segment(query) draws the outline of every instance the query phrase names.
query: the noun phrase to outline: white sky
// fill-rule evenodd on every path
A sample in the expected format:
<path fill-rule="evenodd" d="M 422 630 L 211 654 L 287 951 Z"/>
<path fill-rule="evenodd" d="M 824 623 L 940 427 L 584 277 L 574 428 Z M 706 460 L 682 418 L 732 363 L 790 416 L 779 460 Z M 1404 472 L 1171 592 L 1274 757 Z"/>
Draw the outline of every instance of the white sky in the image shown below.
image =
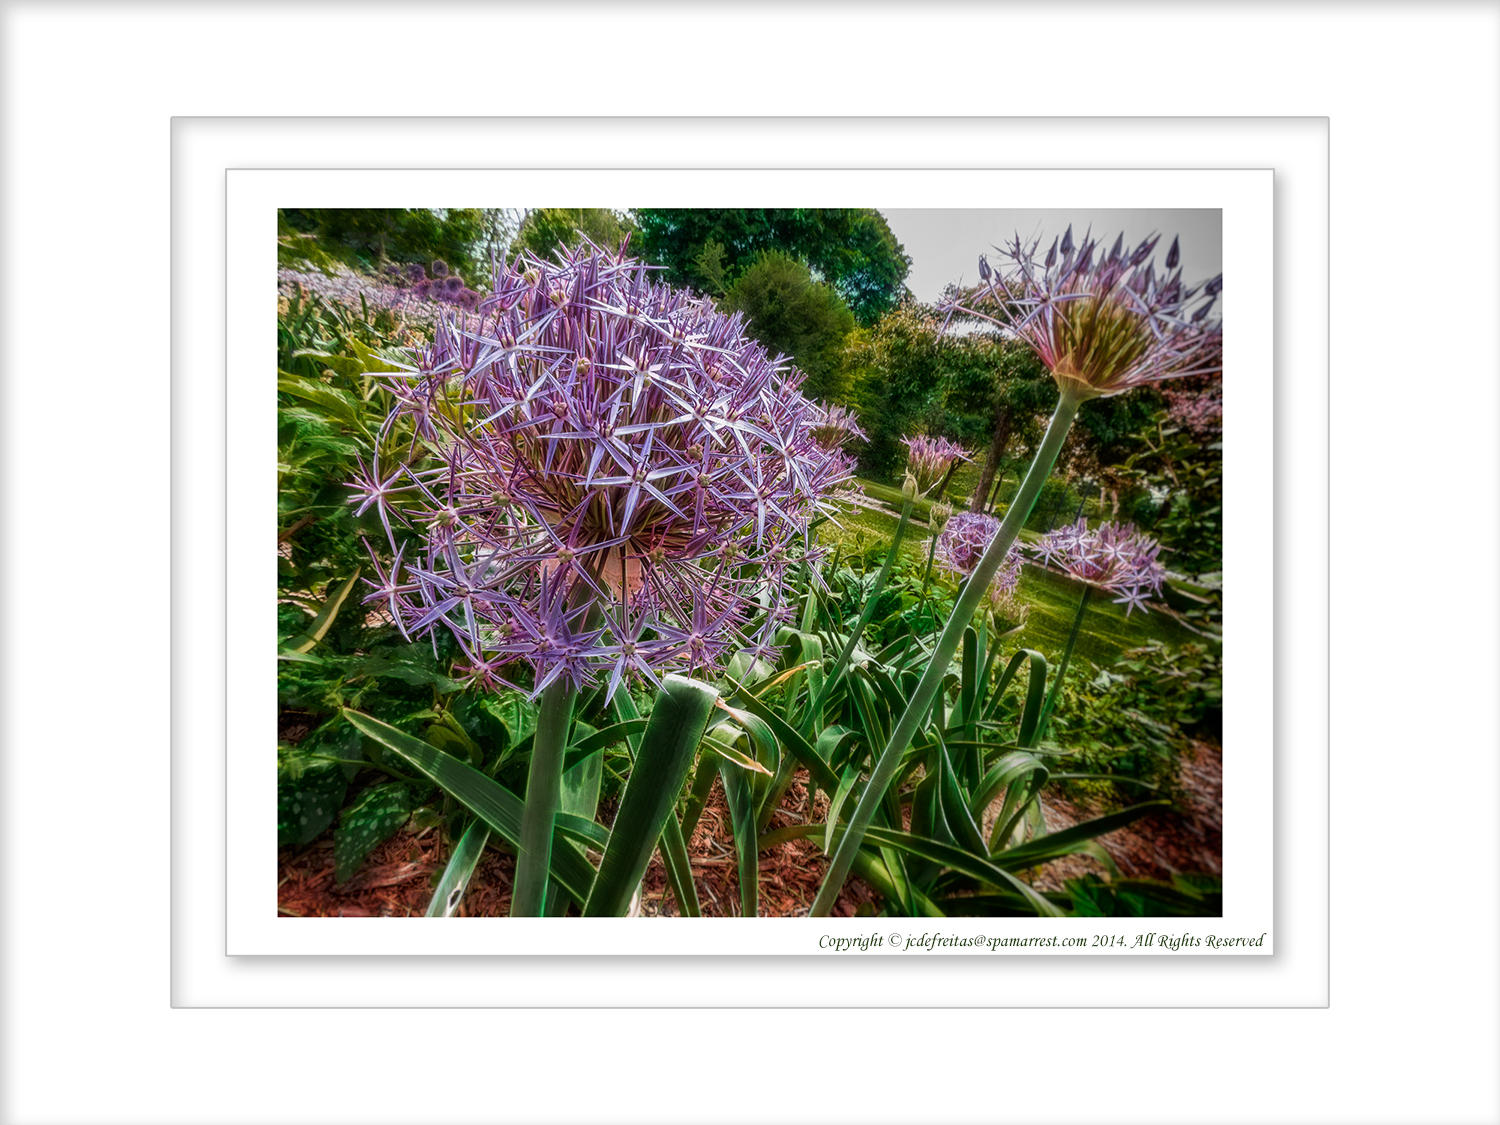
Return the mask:
<path fill-rule="evenodd" d="M 1071 222 L 1076 242 L 1090 226 L 1106 252 L 1121 231 L 1129 248 L 1154 232 L 1162 235 L 1155 258 L 1159 271 L 1174 234 L 1179 235 L 1184 281 L 1191 286 L 1222 271 L 1222 212 L 1216 209 L 1174 210 L 1147 210 L 883 209 L 881 213 L 913 262 L 906 282 L 918 299 L 931 304 L 949 283 L 975 283 L 978 279 L 977 260 L 983 252 L 994 266 L 1004 260 L 993 248 L 1008 242 L 1019 232 L 1024 243 L 1040 237 L 1042 254 L 1055 236 L 1060 236 Z"/>

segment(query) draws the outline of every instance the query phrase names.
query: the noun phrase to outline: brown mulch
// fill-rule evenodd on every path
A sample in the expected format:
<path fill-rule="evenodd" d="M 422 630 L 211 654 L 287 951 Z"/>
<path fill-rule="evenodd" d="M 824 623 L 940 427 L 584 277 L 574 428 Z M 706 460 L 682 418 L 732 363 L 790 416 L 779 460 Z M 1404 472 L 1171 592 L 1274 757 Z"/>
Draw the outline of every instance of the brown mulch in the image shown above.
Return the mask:
<path fill-rule="evenodd" d="M 278 905 L 281 916 L 334 917 L 422 917 L 447 858 L 436 828 L 415 832 L 407 827 L 375 849 L 359 872 L 343 885 L 335 883 L 332 833 L 328 831 L 303 849 L 281 849 Z M 722 788 L 717 780 L 688 847 L 703 917 L 737 916 L 739 912 L 738 864 Z M 769 917 L 806 915 L 828 865 L 819 845 L 809 839 L 789 842 L 759 857 L 759 914 Z M 514 858 L 492 847 L 485 851 L 458 912 L 460 916 L 507 916 Z M 639 913 L 647 918 L 680 916 L 658 855 L 652 858 L 644 880 Z M 873 914 L 879 907 L 879 897 L 860 880 L 850 877 L 834 907 L 833 917 Z M 800 778 L 789 787 L 772 827 L 806 820 L 806 788 Z M 820 794 L 816 812 L 826 813 L 826 795 Z"/>
<path fill-rule="evenodd" d="M 1222 874 L 1222 753 L 1219 744 L 1195 741 L 1181 760 L 1180 791 L 1175 806 L 1151 813 L 1098 839 L 1126 877 L 1168 881 L 1173 874 Z M 1067 880 L 1089 873 L 1104 874 L 1104 867 L 1091 857 L 1076 855 L 1051 862 L 1038 872 L 1034 884 L 1041 890 L 1060 890 Z M 1110 810 L 1073 802 L 1053 792 L 1044 792 L 1041 801 L 1048 828 L 1055 831 L 1103 814 Z"/>
<path fill-rule="evenodd" d="M 335 884 L 331 831 L 302 849 L 281 850 L 278 909 L 283 916 L 404 917 L 423 915 L 447 858 L 438 829 L 405 829 L 375 849 L 360 871 L 344 885 Z M 1219 745 L 1199 741 L 1182 760 L 1179 805 L 1148 815 L 1099 839 L 1126 877 L 1166 880 L 1174 873 L 1222 873 L 1222 759 Z M 722 788 L 716 780 L 688 848 L 703 917 L 739 915 L 738 863 Z M 828 863 L 817 841 L 791 840 L 759 856 L 759 913 L 766 917 L 806 916 Z M 482 857 L 459 911 L 460 916 L 506 916 L 514 858 L 491 846 Z M 827 814 L 826 795 L 818 792 L 816 805 L 808 810 L 805 775 L 798 773 L 769 827 L 820 821 Z M 647 918 L 680 916 L 658 855 L 653 857 L 643 883 L 639 913 Z M 1069 856 L 1046 865 L 1031 876 L 1040 890 L 1060 890 L 1068 879 L 1104 870 L 1092 856 Z M 1041 798 L 1048 827 L 1055 831 L 1108 811 L 1078 804 L 1049 792 Z M 870 915 L 880 909 L 880 898 L 861 880 L 850 878 L 834 907 L 833 916 Z"/>

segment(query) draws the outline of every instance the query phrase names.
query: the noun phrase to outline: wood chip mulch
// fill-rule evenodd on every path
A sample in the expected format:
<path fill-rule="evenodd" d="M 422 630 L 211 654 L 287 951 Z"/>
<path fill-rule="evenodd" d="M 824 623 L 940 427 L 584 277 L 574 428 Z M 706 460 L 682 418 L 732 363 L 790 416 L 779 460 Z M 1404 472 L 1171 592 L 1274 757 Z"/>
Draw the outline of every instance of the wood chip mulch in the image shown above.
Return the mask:
<path fill-rule="evenodd" d="M 281 849 L 278 912 L 284 916 L 357 917 L 422 917 L 447 858 L 438 830 L 407 828 L 376 848 L 360 871 L 344 885 L 335 884 L 331 831 L 302 849 Z M 1183 760 L 1179 806 L 1148 815 L 1100 839 L 1125 876 L 1166 880 L 1174 873 L 1222 873 L 1222 759 L 1219 745 L 1197 742 Z M 738 863 L 721 786 L 716 782 L 688 847 L 703 917 L 727 917 L 739 914 Z M 805 917 L 828 864 L 815 839 L 789 841 L 759 855 L 759 915 L 766 917 Z M 508 913 L 514 858 L 492 847 L 483 856 L 459 912 L 460 916 L 504 916 Z M 680 916 L 658 855 L 654 856 L 645 876 L 639 914 L 648 917 Z M 826 794 L 818 793 L 815 808 L 808 809 L 804 776 L 798 773 L 770 827 L 821 820 L 826 814 Z M 1040 890 L 1060 890 L 1068 879 L 1104 870 L 1088 856 L 1069 856 L 1031 874 Z M 835 905 L 833 916 L 871 915 L 880 910 L 880 898 L 864 882 L 851 877 Z M 1082 807 L 1049 792 L 1042 801 L 1049 829 L 1056 830 L 1101 814 L 1105 810 Z"/>
<path fill-rule="evenodd" d="M 436 828 L 414 832 L 407 828 L 376 848 L 358 873 L 343 885 L 335 883 L 332 834 L 328 831 L 303 849 L 281 849 L 278 905 L 281 916 L 332 917 L 422 917 L 447 858 Z M 738 866 L 721 785 L 717 781 L 688 846 L 703 917 L 737 916 L 739 912 Z M 759 914 L 768 917 L 805 915 L 819 887 L 827 863 L 820 847 L 811 840 L 796 840 L 762 854 L 759 865 Z M 486 849 L 459 910 L 459 916 L 507 916 L 514 859 L 493 847 Z M 680 916 L 658 856 L 653 856 L 643 884 L 639 914 L 646 917 Z M 879 908 L 878 895 L 856 878 L 850 878 L 834 907 L 833 916 L 872 914 Z M 806 787 L 799 779 L 790 786 L 771 828 L 806 819 Z M 819 793 L 819 809 L 826 814 L 826 796 Z"/>

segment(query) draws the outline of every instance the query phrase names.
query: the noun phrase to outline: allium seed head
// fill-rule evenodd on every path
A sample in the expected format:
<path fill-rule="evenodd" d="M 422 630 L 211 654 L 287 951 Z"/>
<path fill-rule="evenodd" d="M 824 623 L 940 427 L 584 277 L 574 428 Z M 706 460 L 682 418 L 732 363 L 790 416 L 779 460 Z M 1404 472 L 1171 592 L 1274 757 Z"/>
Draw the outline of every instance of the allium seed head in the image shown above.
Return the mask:
<path fill-rule="evenodd" d="M 828 412 L 800 394 L 801 373 L 774 360 L 746 334 L 743 318 L 723 314 L 707 301 L 653 282 L 648 266 L 587 243 L 549 263 L 527 255 L 500 272 L 480 314 L 441 319 L 433 343 L 414 358 L 411 371 L 387 376 L 397 401 L 390 423 L 409 419 L 418 437 L 408 463 L 395 473 L 371 466 L 356 487 L 356 501 L 379 509 L 398 561 L 373 592 L 410 636 L 445 628 L 458 639 L 478 680 L 499 683 L 494 670 L 517 658 L 531 664 L 536 693 L 561 677 L 579 687 L 677 671 L 710 674 L 737 650 L 773 653 L 777 632 L 790 617 L 783 607 L 787 575 L 810 521 L 831 508 L 831 495 L 851 477 L 852 459 L 819 440 Z M 411 560 L 401 561 L 407 537 L 417 541 Z"/>
<path fill-rule="evenodd" d="M 1131 524 L 1104 523 L 1092 531 L 1081 517 L 1076 523 L 1059 528 L 1042 537 L 1033 549 L 1043 563 L 1058 567 L 1079 581 L 1119 596 L 1114 601 L 1127 606 L 1127 616 L 1135 608 L 1146 609 L 1145 597 L 1159 593 L 1166 572 L 1158 561 L 1159 543 L 1141 533 Z"/>
<path fill-rule="evenodd" d="M 1184 289 L 1179 268 L 1180 252 L 1176 238 L 1166 258 L 1167 275 L 1158 279 L 1149 259 L 1160 238 L 1152 235 L 1128 254 L 1119 236 L 1108 253 L 1089 235 L 1075 248 L 1070 226 L 1059 244 L 1055 241 L 1040 264 L 1037 260 L 1038 241 L 1025 245 L 1018 236 L 1001 251 L 1009 260 L 1009 269 L 981 271 L 981 283 L 950 300 L 946 311 L 970 313 L 1010 331 L 1032 348 L 1062 389 L 1082 399 L 1118 394 L 1130 388 L 1174 377 L 1218 373 L 1222 365 L 1222 325 L 1210 315 L 1222 285 L 1222 277 Z"/>

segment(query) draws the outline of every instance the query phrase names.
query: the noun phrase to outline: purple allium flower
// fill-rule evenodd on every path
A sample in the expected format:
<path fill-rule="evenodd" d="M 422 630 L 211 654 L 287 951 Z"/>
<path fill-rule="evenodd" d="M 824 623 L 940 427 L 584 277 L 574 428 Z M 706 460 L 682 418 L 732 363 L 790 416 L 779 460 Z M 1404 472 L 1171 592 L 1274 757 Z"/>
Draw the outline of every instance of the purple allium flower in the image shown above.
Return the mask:
<path fill-rule="evenodd" d="M 430 279 L 423 278 L 414 284 L 411 291 L 414 296 L 420 299 L 429 299 L 433 294 L 433 288 L 434 284 Z"/>
<path fill-rule="evenodd" d="M 985 514 L 965 511 L 953 514 L 944 525 L 934 549 L 934 559 L 947 570 L 960 579 L 967 577 L 972 572 L 1002 523 L 998 518 Z M 1018 546 L 1012 546 L 992 580 L 989 592 L 991 598 L 1012 594 L 1018 585 L 1025 557 Z"/>
<path fill-rule="evenodd" d="M 446 278 L 449 274 L 449 266 L 443 259 L 435 259 L 430 266 L 430 276 L 437 279 Z"/>
<path fill-rule="evenodd" d="M 827 449 L 839 449 L 850 439 L 868 440 L 868 436 L 859 424 L 858 419 L 854 412 L 845 407 L 837 405 L 819 404 L 823 412 L 823 419 L 815 431 L 815 438 Z"/>
<path fill-rule="evenodd" d="M 479 315 L 444 318 L 410 372 L 386 376 L 398 401 L 387 423 L 412 422 L 416 437 L 400 477 L 372 466 L 354 486 L 356 502 L 378 508 L 399 559 L 368 598 L 385 604 L 408 636 L 446 628 L 458 639 L 476 681 L 498 684 L 502 667 L 519 658 L 533 666 L 535 693 L 561 678 L 580 687 L 676 671 L 709 673 L 740 648 L 771 656 L 779 630 L 791 620 L 784 580 L 809 522 L 828 508 L 831 491 L 849 478 L 853 460 L 817 441 L 827 413 L 800 394 L 801 372 L 776 362 L 746 334 L 743 317 L 720 314 L 709 301 L 652 282 L 648 266 L 587 242 L 551 263 L 526 255 L 500 274 Z"/>
<path fill-rule="evenodd" d="M 419 263 L 411 263 L 406 268 L 407 277 L 414 282 L 418 282 L 426 279 L 426 273 L 423 266 Z"/>
<path fill-rule="evenodd" d="M 1127 606 L 1127 616 L 1136 607 L 1146 610 L 1145 597 L 1159 592 L 1165 576 L 1164 569 L 1158 561 L 1159 543 L 1137 531 L 1132 524 L 1103 523 L 1091 532 L 1081 517 L 1076 523 L 1059 528 L 1042 537 L 1034 549 L 1042 562 L 1059 567 L 1079 581 L 1119 596 L 1114 601 Z"/>
<path fill-rule="evenodd" d="M 957 461 L 969 459 L 969 454 L 964 448 L 945 438 L 918 435 L 902 439 L 908 450 L 907 473 L 914 480 L 917 493 L 925 494 L 942 481 L 950 469 Z"/>
<path fill-rule="evenodd" d="M 1167 258 L 1167 272 L 1158 278 L 1149 259 L 1160 238 L 1153 235 L 1127 254 L 1121 236 L 1107 254 L 1089 235 L 1075 247 L 1070 226 L 1059 243 L 1055 239 L 1040 264 L 1037 260 L 1038 241 L 1025 246 L 1018 235 L 1002 252 L 1011 260 L 1008 272 L 983 270 L 981 285 L 960 293 L 948 303 L 948 314 L 965 311 L 1011 331 L 1033 349 L 1062 389 L 1083 399 L 1116 394 L 1140 385 L 1175 377 L 1218 373 L 1222 364 L 1222 325 L 1210 315 L 1222 285 L 1221 275 L 1199 286 L 1184 287 L 1178 266 L 1179 252 L 1175 238 Z"/>
<path fill-rule="evenodd" d="M 480 299 L 480 294 L 476 291 L 467 287 L 463 287 L 453 301 L 464 309 L 471 312 L 477 309 Z"/>
<path fill-rule="evenodd" d="M 441 283 L 442 292 L 447 299 L 453 300 L 465 287 L 461 278 L 452 274 L 443 276 Z"/>

